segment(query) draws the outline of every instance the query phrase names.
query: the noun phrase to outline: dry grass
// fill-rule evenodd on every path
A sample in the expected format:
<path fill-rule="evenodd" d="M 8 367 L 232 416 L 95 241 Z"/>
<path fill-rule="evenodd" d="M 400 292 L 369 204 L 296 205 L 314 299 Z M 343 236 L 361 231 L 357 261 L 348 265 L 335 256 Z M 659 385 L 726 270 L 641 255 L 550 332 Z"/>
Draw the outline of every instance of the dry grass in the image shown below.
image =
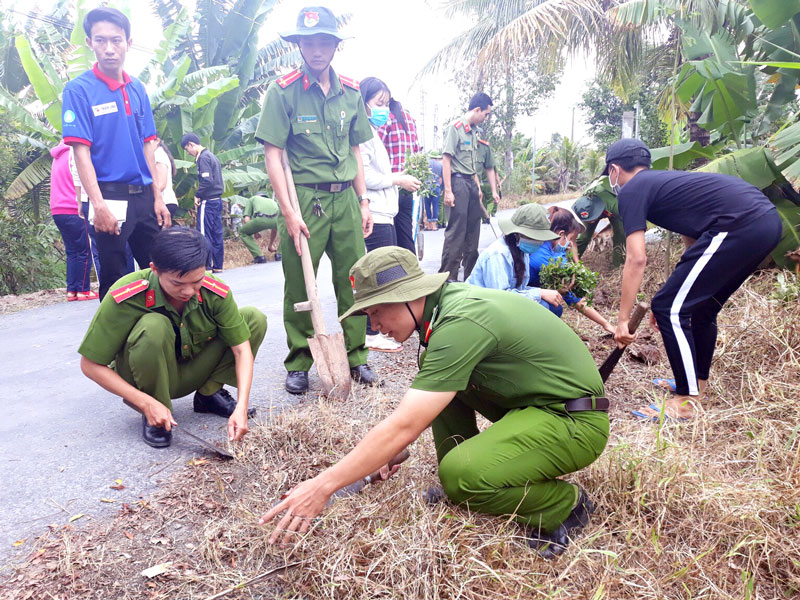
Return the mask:
<path fill-rule="evenodd" d="M 500 210 L 517 208 L 519 206 L 532 202 L 540 204 L 547 204 L 576 199 L 580 196 L 580 192 L 571 192 L 562 194 L 552 194 L 531 196 L 530 194 L 506 194 L 500 201 L 498 206 Z"/>
<path fill-rule="evenodd" d="M 431 507 L 420 502 L 420 491 L 436 481 L 435 462 L 429 431 L 412 448 L 412 456 L 394 479 L 332 504 L 311 534 L 286 551 L 267 544 L 265 530 L 254 525 L 259 515 L 292 485 L 331 464 L 346 453 L 369 426 L 390 412 L 413 375 L 417 344 L 409 340 L 404 353 L 381 367 L 390 384 L 381 391 L 358 391 L 344 404 L 310 400 L 254 428 L 237 450 L 238 460 L 232 463 L 209 461 L 189 466 L 157 496 L 136 506 L 126 506 L 115 519 L 77 530 L 70 526 L 47 533 L 2 584 L 2 598 L 206 598 L 271 568 L 299 559 L 301 565 L 225 596 L 229 598 L 435 598 L 750 599 L 797 598 L 800 593 L 800 425 L 796 403 L 800 397 L 800 307 L 777 305 L 765 300 L 777 275 L 770 271 L 753 277 L 721 313 L 719 345 L 713 371 L 712 397 L 701 416 L 686 424 L 649 425 L 634 421 L 629 411 L 663 395 L 648 383 L 653 376 L 669 374 L 665 359 L 649 367 L 624 357 L 607 384 L 612 404 L 612 435 L 606 452 L 591 466 L 569 478 L 585 486 L 599 506 L 591 524 L 556 562 L 539 560 L 521 540 L 518 526 L 506 519 L 480 516 L 445 503 Z M 566 315 L 601 363 L 612 344 L 595 325 L 571 311 Z M 609 315 L 617 300 L 619 273 L 604 273 L 595 305 Z M 149 581 L 138 574 L 143 568 L 172 560 L 168 572 Z M 645 288 L 650 296 L 657 287 L 658 269 L 651 267 Z"/>

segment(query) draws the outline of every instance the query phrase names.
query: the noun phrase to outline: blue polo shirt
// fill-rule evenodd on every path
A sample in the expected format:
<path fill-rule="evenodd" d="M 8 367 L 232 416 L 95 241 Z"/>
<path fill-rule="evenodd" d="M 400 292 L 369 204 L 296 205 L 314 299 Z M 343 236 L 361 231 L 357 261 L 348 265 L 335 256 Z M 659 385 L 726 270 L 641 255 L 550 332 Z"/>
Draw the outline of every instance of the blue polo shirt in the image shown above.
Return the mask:
<path fill-rule="evenodd" d="M 152 179 L 143 151 L 144 143 L 156 138 L 156 131 L 150 102 L 143 84 L 123 71 L 123 83 L 105 76 L 96 65 L 67 84 L 63 93 L 62 131 L 65 143 L 70 145 L 83 144 L 90 146 L 92 162 L 96 172 L 98 182 L 115 182 L 136 185 L 151 185 Z"/>

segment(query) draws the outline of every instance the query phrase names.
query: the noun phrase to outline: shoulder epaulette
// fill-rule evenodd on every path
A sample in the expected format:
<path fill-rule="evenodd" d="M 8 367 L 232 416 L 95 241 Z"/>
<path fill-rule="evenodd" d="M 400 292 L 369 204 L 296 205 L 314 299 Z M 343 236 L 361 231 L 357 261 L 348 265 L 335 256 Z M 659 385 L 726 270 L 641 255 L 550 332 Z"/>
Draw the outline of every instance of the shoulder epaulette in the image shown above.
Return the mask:
<path fill-rule="evenodd" d="M 360 85 L 358 81 L 341 75 L 339 75 L 340 82 L 345 85 L 355 90 L 360 90 Z"/>
<path fill-rule="evenodd" d="M 458 129 L 464 124 L 459 120 L 455 122 L 454 121 L 453 126 L 457 129 Z"/>
<path fill-rule="evenodd" d="M 109 292 L 116 303 L 118 304 L 143 291 L 149 287 L 149 281 L 146 279 L 140 279 Z"/>
<path fill-rule="evenodd" d="M 487 146 L 488 147 L 490 147 L 490 142 L 486 140 L 480 139 L 478 141 L 483 144 Z"/>
<path fill-rule="evenodd" d="M 296 70 L 288 74 L 278 78 L 276 81 L 281 88 L 286 88 L 287 86 L 301 78 L 303 74 L 302 69 L 296 69 Z"/>
<path fill-rule="evenodd" d="M 202 287 L 207 289 L 223 298 L 226 298 L 229 292 L 230 288 L 225 284 L 219 281 L 208 276 L 205 276 L 202 281 Z"/>

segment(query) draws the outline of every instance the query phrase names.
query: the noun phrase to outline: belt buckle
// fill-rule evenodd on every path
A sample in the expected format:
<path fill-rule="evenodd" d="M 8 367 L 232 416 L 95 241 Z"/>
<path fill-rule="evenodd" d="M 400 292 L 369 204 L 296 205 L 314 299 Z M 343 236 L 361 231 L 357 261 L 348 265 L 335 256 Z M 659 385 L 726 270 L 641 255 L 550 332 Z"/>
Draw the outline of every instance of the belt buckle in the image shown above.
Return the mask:
<path fill-rule="evenodd" d="M 341 183 L 333 183 L 331 184 L 330 185 L 330 192 L 335 193 L 341 192 L 343 184 Z"/>
<path fill-rule="evenodd" d="M 142 186 L 136 185 L 128 185 L 128 194 L 131 195 L 141 194 L 142 192 Z"/>

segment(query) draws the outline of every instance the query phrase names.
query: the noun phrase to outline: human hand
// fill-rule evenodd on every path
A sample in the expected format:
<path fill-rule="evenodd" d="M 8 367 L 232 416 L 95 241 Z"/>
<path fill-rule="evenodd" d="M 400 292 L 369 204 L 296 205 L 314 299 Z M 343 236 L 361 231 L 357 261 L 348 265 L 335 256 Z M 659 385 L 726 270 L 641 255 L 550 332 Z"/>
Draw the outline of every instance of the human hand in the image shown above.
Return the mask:
<path fill-rule="evenodd" d="M 455 197 L 452 191 L 448 190 L 446 190 L 444 196 L 444 205 L 446 206 L 453 207 L 455 203 Z"/>
<path fill-rule="evenodd" d="M 283 532 L 282 545 L 288 544 L 292 538 L 293 533 L 305 534 L 311 526 L 314 518 L 319 514 L 327 503 L 331 494 L 324 490 L 318 477 L 299 483 L 275 506 L 262 516 L 259 521 L 260 525 L 266 524 L 285 511 L 284 515 L 268 539 L 270 543 L 276 543 Z"/>
<path fill-rule="evenodd" d="M 194 197 L 194 205 L 195 207 L 199 207 L 202 202 L 202 200 L 197 197 Z"/>
<path fill-rule="evenodd" d="M 373 220 L 369 206 L 367 202 L 361 203 L 362 225 L 363 237 L 366 238 L 370 236 L 373 230 Z"/>
<path fill-rule="evenodd" d="M 493 200 L 495 204 L 499 204 L 500 200 L 500 197 L 498 192 L 493 192 L 492 194 Z"/>
<path fill-rule="evenodd" d="M 155 427 L 160 427 L 170 431 L 172 427 L 178 425 L 174 419 L 170 410 L 164 405 L 151 397 L 151 402 L 147 403 L 143 410 L 145 416 L 149 425 Z"/>
<path fill-rule="evenodd" d="M 170 213 L 162 199 L 160 198 L 154 201 L 154 210 L 158 225 L 164 229 L 171 227 L 172 222 Z"/>
<path fill-rule="evenodd" d="M 542 299 L 554 306 L 559 306 L 563 304 L 563 298 L 559 292 L 555 290 L 542 289 L 540 293 Z"/>
<path fill-rule="evenodd" d="M 484 194 L 482 189 L 479 184 L 478 186 L 479 198 L 479 200 L 482 204 L 483 200 Z"/>
<path fill-rule="evenodd" d="M 654 314 L 651 310 L 651 312 L 649 316 L 649 322 L 650 326 L 654 331 L 659 332 L 659 327 Z"/>
<path fill-rule="evenodd" d="M 397 472 L 400 468 L 400 464 L 396 464 L 390 468 L 388 464 L 380 468 L 379 473 L 381 480 L 386 480 Z"/>
<path fill-rule="evenodd" d="M 398 177 L 398 185 L 403 189 L 410 192 L 416 192 L 421 186 L 421 181 L 415 177 L 407 174 L 403 174 Z"/>
<path fill-rule="evenodd" d="M 285 219 L 288 235 L 293 239 L 298 256 L 302 255 L 300 241 L 300 236 L 305 235 L 306 239 L 310 237 L 309 231 L 303 219 L 292 211 L 285 214 Z"/>
<path fill-rule="evenodd" d="M 101 206 L 95 208 L 94 213 L 94 221 L 93 225 L 96 231 L 98 231 L 113 235 L 119 235 L 120 231 L 119 224 L 116 218 L 108 208 L 104 201 Z"/>
<path fill-rule="evenodd" d="M 240 405 L 237 404 L 237 406 L 228 421 L 228 429 L 229 441 L 240 441 L 248 431 L 248 426 L 247 407 L 240 409 Z"/>
<path fill-rule="evenodd" d="M 627 346 L 635 340 L 637 334 L 631 334 L 629 330 L 629 320 L 619 321 L 614 333 L 614 340 L 619 344 L 623 346 Z"/>

